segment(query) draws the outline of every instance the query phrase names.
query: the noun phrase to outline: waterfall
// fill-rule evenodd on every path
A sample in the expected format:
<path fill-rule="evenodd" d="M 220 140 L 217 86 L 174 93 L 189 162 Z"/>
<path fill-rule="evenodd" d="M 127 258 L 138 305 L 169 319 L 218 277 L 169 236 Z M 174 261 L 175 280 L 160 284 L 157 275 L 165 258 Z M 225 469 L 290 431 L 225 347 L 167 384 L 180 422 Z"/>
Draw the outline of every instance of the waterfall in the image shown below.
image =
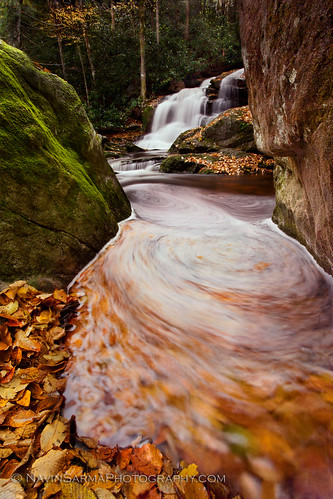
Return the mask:
<path fill-rule="evenodd" d="M 239 100 L 239 91 L 238 87 L 235 83 L 237 79 L 241 77 L 244 73 L 244 69 L 242 68 L 225 77 L 221 82 L 219 90 L 218 98 L 213 102 L 212 109 L 213 115 L 214 117 L 224 111 L 233 107 L 237 107 Z"/>
<path fill-rule="evenodd" d="M 181 90 L 177 93 L 167 96 L 157 107 L 154 114 L 151 130 L 152 131 L 136 142 L 139 147 L 150 150 L 167 150 L 180 134 L 189 129 L 206 124 L 213 119 L 216 115 L 229 108 L 235 107 L 239 104 L 237 88 L 234 81 L 241 76 L 244 70 L 242 69 L 236 71 L 222 80 L 218 97 L 212 105 L 206 95 L 206 90 L 212 78 L 206 79 L 198 88 L 186 88 Z"/>

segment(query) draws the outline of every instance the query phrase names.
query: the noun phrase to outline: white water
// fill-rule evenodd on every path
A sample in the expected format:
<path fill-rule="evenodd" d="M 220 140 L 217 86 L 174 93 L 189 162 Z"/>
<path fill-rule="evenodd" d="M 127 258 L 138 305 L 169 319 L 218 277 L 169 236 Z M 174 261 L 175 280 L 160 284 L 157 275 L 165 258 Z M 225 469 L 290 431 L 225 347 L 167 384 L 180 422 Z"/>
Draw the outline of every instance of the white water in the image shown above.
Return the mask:
<path fill-rule="evenodd" d="M 213 105 L 213 114 L 209 111 L 208 99 L 206 95 L 206 90 L 212 78 L 206 79 L 198 88 L 186 88 L 175 94 L 167 96 L 157 107 L 153 118 L 151 132 L 147 134 L 136 142 L 139 147 L 149 150 L 168 150 L 172 144 L 181 133 L 185 131 L 205 124 L 212 119 L 218 114 L 225 110 L 238 105 L 238 95 L 237 90 L 233 85 L 234 81 L 245 71 L 241 69 L 236 71 L 222 80 L 218 98 Z"/>
<path fill-rule="evenodd" d="M 244 73 L 244 69 L 242 68 L 225 77 L 222 81 L 220 86 L 218 98 L 213 102 L 213 117 L 232 107 L 235 107 L 234 103 L 238 101 L 238 88 L 234 85 L 235 80 L 241 77 Z"/>

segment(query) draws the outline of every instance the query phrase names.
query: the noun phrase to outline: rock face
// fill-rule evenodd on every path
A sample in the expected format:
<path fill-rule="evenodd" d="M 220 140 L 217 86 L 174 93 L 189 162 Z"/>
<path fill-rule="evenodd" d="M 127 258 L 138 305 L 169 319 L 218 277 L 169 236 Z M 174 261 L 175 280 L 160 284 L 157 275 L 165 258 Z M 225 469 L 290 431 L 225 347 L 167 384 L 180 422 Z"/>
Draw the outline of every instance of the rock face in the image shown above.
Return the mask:
<path fill-rule="evenodd" d="M 280 228 L 304 244 L 326 271 L 333 274 L 333 154 L 332 142 L 333 132 L 332 107 L 332 58 L 333 54 L 330 9 L 329 3 L 324 0 L 300 2 L 296 0 L 264 0 L 258 3 L 251 0 L 239 0 L 239 7 L 243 57 L 249 94 L 249 102 L 253 117 L 255 137 L 258 148 L 265 153 L 274 155 L 279 164 L 275 171 L 276 205 L 273 218 Z"/>
<path fill-rule="evenodd" d="M 113 172 L 105 160 L 98 137 L 93 130 L 77 95 L 71 86 L 56 76 L 38 70 L 22 52 L 0 41 L 0 168 L 1 176 L 0 195 L 0 285 L 16 279 L 24 278 L 39 286 L 66 285 L 75 275 L 117 231 L 117 222 L 130 215 L 130 205 Z"/>

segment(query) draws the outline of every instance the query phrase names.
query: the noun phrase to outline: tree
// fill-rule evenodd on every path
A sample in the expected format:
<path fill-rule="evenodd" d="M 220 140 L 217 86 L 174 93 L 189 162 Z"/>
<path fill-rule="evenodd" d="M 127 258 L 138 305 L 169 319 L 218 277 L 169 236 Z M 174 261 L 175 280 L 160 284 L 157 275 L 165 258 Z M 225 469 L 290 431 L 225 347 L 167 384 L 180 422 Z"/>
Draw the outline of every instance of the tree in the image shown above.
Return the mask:
<path fill-rule="evenodd" d="M 139 0 L 139 29 L 140 51 L 140 72 L 141 92 L 141 96 L 142 104 L 144 104 L 146 100 L 146 91 L 147 87 L 146 78 L 146 70 L 145 47 L 145 9 L 146 5 L 145 4 L 145 0 Z"/>
<path fill-rule="evenodd" d="M 189 0 L 185 0 L 185 14 L 186 12 L 185 19 L 185 39 L 188 40 L 189 40 L 189 31 L 190 13 L 190 9 Z"/>

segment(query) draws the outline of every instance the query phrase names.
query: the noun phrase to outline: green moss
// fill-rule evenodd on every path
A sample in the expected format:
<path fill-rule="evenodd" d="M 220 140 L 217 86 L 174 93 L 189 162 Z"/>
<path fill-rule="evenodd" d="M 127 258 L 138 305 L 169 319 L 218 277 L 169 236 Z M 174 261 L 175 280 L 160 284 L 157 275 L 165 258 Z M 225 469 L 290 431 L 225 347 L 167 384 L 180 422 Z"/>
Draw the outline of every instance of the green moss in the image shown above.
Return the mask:
<path fill-rule="evenodd" d="M 2 279 L 21 277 L 32 274 L 46 275 L 57 271 L 57 267 L 62 261 L 59 255 L 66 255 L 66 269 L 61 270 L 61 275 L 69 275 L 68 280 L 94 255 L 117 231 L 117 222 L 130 215 L 130 206 L 120 186 L 105 159 L 100 145 L 77 95 L 72 87 L 58 77 L 38 70 L 22 52 L 0 41 L 0 158 L 1 188 L 0 206 L 5 237 L 13 242 L 8 250 L 15 257 L 10 259 L 10 269 L 4 261 L 4 256 L 0 256 Z M 23 237 L 25 224 L 31 223 L 38 233 L 37 227 L 47 231 L 55 231 L 58 248 L 52 250 L 45 242 L 44 253 L 49 252 L 50 258 L 43 258 L 48 262 L 46 266 L 40 262 L 41 258 L 34 259 L 27 253 L 20 255 L 19 238 Z M 11 213 L 20 216 L 19 231 L 14 230 Z M 29 245 L 34 248 L 36 238 L 30 226 L 28 233 Z M 18 272 L 14 268 L 15 259 L 26 263 L 18 266 Z M 77 254 L 71 250 L 76 246 Z M 40 245 L 42 238 L 37 237 Z"/>

